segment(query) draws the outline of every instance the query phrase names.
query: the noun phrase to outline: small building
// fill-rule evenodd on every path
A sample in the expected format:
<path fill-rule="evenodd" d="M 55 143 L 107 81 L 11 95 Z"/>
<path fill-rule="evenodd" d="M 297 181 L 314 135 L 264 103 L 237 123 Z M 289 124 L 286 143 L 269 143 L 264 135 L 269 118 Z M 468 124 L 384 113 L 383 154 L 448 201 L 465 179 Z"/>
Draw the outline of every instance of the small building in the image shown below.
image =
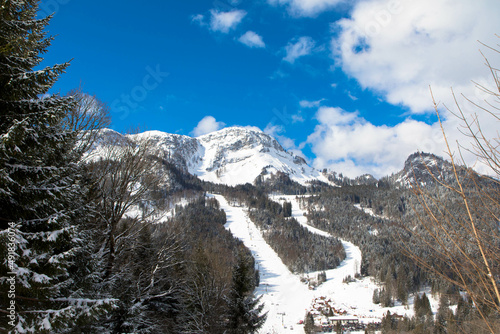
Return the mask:
<path fill-rule="evenodd" d="M 328 322 L 331 324 L 335 325 L 338 323 L 340 323 L 340 325 L 355 325 L 359 324 L 359 318 L 351 316 L 330 316 L 332 317 L 328 317 Z"/>

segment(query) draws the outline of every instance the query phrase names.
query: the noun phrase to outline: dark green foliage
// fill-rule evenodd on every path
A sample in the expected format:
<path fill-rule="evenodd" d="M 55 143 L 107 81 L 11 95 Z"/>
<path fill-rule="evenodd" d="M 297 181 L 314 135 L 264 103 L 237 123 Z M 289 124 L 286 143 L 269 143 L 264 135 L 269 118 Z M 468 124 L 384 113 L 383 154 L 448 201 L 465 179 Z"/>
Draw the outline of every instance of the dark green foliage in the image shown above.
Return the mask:
<path fill-rule="evenodd" d="M 383 288 L 380 292 L 379 296 L 382 307 L 392 307 L 394 304 L 392 298 L 392 294 L 389 286 L 386 290 L 386 288 Z"/>
<path fill-rule="evenodd" d="M 459 298 L 455 315 L 458 322 L 465 322 L 470 321 L 473 319 L 474 315 L 473 304 L 471 299 L 466 297 L 467 298 Z"/>
<path fill-rule="evenodd" d="M 453 313 L 449 307 L 449 301 L 447 296 L 443 294 L 440 297 L 439 307 L 436 316 L 434 329 L 434 333 L 438 334 L 442 334 L 449 333 L 447 329 L 453 327 L 454 323 L 454 318 Z"/>
<path fill-rule="evenodd" d="M 260 298 L 256 299 L 252 293 L 255 287 L 255 283 L 253 279 L 254 267 L 254 261 L 252 257 L 247 254 L 242 254 L 238 253 L 237 262 L 233 268 L 232 283 L 231 291 L 229 295 L 229 321 L 228 325 L 229 333 L 239 334 L 254 333 L 264 324 L 267 314 L 261 315 L 264 304 L 259 304 Z"/>
<path fill-rule="evenodd" d="M 309 312 L 307 312 L 305 317 L 304 324 L 304 332 L 307 334 L 313 334 L 317 331 L 316 330 L 314 323 L 314 319 L 311 313 Z"/>
<path fill-rule="evenodd" d="M 117 270 L 113 276 L 105 281 L 108 294 L 120 300 L 118 309 L 87 329 L 102 332 L 167 333 L 223 333 L 236 329 L 236 333 L 251 333 L 260 327 L 265 318 L 260 314 L 263 306 L 254 298 L 252 293 L 256 284 L 256 274 L 253 257 L 238 239 L 233 238 L 230 232 L 225 229 L 226 217 L 216 200 L 199 196 L 186 206 L 176 208 L 176 216 L 167 223 L 154 225 L 145 221 L 131 229 L 127 227 L 127 219 L 122 220 L 123 231 L 137 237 L 128 240 L 129 246 L 127 250 L 117 253 L 115 266 Z"/>
<path fill-rule="evenodd" d="M 431 316 L 433 315 L 429 300 L 426 294 L 424 292 L 421 297 L 417 294 L 416 294 L 414 302 L 414 306 L 415 316 L 418 318 L 422 318 L 426 316 Z"/>
<path fill-rule="evenodd" d="M 382 329 L 384 333 L 387 333 L 397 328 L 397 324 L 393 316 L 389 310 L 383 318 L 381 324 Z"/>
<path fill-rule="evenodd" d="M 340 241 L 335 238 L 329 238 L 312 233 L 302 226 L 294 219 L 285 219 L 283 216 L 283 206 L 276 202 L 269 199 L 268 196 L 258 189 L 247 183 L 246 185 L 234 187 L 221 187 L 220 191 L 225 195 L 229 202 L 236 203 L 242 203 L 249 207 L 249 216 L 256 225 L 264 231 L 263 236 L 268 243 L 280 257 L 285 265 L 293 272 L 302 273 L 313 271 L 325 270 L 335 268 L 345 257 L 345 251 Z"/>
<path fill-rule="evenodd" d="M 15 247 L 12 264 L 3 261 L 0 270 L 0 281 L 3 288 L 8 271 L 16 272 L 16 309 L 18 330 L 39 333 L 61 331 L 82 322 L 84 318 L 93 317 L 109 302 L 80 298 L 89 297 L 83 285 L 90 266 L 84 260 L 85 236 L 80 229 L 92 216 L 86 201 L 87 193 L 78 162 L 82 154 L 77 145 L 78 132 L 69 125 L 68 118 L 76 104 L 73 96 L 48 95 L 49 90 L 70 63 L 51 66 L 35 70 L 53 39 L 46 36 L 45 29 L 51 17 L 37 19 L 38 1 L 11 1 L 5 0 L 0 2 L 0 253 L 3 260 L 7 258 L 6 240 L 9 227 Z M 9 301 L 5 293 L 0 296 L 0 308 L 5 309 Z M 76 263 L 84 265 L 76 268 Z"/>
<path fill-rule="evenodd" d="M 395 239 L 396 235 L 406 237 L 407 233 L 403 226 L 389 219 L 384 219 L 372 216 L 355 207 L 357 200 L 362 205 L 374 205 L 374 199 L 380 198 L 386 200 L 388 189 L 380 189 L 376 187 L 364 186 L 345 187 L 333 190 L 301 200 L 305 206 L 310 208 L 320 206 L 322 210 L 308 209 L 308 219 L 316 227 L 348 240 L 352 242 L 360 248 L 363 254 L 361 266 L 361 274 L 374 276 L 382 282 L 386 283 L 385 301 L 390 305 L 389 300 L 396 299 L 406 302 L 408 293 L 414 291 L 425 281 L 426 277 L 414 262 L 410 261 L 401 253 L 400 248 Z"/>
<path fill-rule="evenodd" d="M 267 172 L 258 176 L 255 180 L 255 186 L 260 190 L 266 193 L 277 192 L 282 194 L 297 195 L 304 194 L 308 191 L 306 187 L 294 181 L 292 181 L 288 175 L 279 171 L 271 175 L 264 180 L 263 174 L 267 176 Z"/>
<path fill-rule="evenodd" d="M 292 215 L 292 203 L 288 202 L 285 201 L 283 204 L 283 215 L 286 219 L 286 217 L 291 217 Z"/>
<path fill-rule="evenodd" d="M 380 302 L 380 293 L 379 289 L 375 289 L 373 293 L 372 300 L 373 303 L 375 304 L 379 304 Z"/>

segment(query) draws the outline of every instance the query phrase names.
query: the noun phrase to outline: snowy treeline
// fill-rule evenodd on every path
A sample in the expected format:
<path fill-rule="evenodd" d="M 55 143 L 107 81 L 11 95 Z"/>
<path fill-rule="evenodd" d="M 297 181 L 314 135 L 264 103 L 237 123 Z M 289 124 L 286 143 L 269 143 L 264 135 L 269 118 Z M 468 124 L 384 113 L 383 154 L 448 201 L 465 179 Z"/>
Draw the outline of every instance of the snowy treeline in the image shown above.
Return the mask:
<path fill-rule="evenodd" d="M 178 170 L 154 151 L 148 140 L 122 141 L 101 148 L 99 156 L 87 153 L 99 145 L 101 130 L 109 125 L 108 108 L 96 98 L 75 90 L 64 96 L 49 93 L 50 88 L 70 64 L 65 63 L 36 70 L 52 40 L 44 31 L 51 18 L 37 18 L 38 0 L 12 1 L 7 0 L 0 3 L 0 287 L 0 331 L 22 333 L 194 333 L 253 333 L 263 322 L 262 308 L 252 294 L 257 282 L 253 259 L 247 249 L 224 229 L 225 215 L 213 201 L 196 201 L 185 208 L 177 208 L 176 218 L 167 224 L 158 224 L 161 218 L 160 209 L 169 207 L 173 192 L 202 196 L 200 182 Z"/>
<path fill-rule="evenodd" d="M 220 185 L 216 187 L 230 202 L 239 203 L 248 207 L 250 219 L 262 230 L 264 238 L 279 256 L 283 262 L 292 272 L 299 273 L 332 269 L 339 265 L 345 257 L 345 252 L 340 240 L 319 235 L 312 233 L 302 226 L 293 218 L 287 218 L 291 213 L 291 204 L 286 202 L 283 206 L 268 198 L 267 194 L 252 185 L 247 184 L 242 186 L 230 187 Z"/>

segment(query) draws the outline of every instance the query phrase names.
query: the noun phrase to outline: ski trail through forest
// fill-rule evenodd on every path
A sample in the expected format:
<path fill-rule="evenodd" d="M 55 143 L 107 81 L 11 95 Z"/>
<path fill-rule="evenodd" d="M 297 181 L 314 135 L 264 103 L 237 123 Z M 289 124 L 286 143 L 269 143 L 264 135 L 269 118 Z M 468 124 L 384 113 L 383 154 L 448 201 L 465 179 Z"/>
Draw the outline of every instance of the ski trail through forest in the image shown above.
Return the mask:
<path fill-rule="evenodd" d="M 371 299 L 374 287 L 365 285 L 360 287 L 355 287 L 350 284 L 342 284 L 343 279 L 349 275 L 353 277 L 358 272 L 361 261 L 361 250 L 352 243 L 342 240 L 346 255 L 346 259 L 335 269 L 326 271 L 327 281 L 314 290 L 310 290 L 306 284 L 301 282 L 300 275 L 295 275 L 291 273 L 271 247 L 264 240 L 260 231 L 249 218 L 244 208 L 230 205 L 222 195 L 210 195 L 218 200 L 222 209 L 226 212 L 227 220 L 225 227 L 236 237 L 243 241 L 246 247 L 250 249 L 256 261 L 257 266 L 260 272 L 260 285 L 254 290 L 257 297 L 262 296 L 261 302 L 265 303 L 264 311 L 269 313 L 266 322 L 259 333 L 303 333 L 303 326 L 297 323 L 304 319 L 306 312 L 315 298 L 324 296 L 333 300 L 335 304 L 346 309 L 357 309 L 358 304 L 372 307 Z M 292 215 L 304 226 L 313 233 L 325 236 L 331 235 L 306 224 L 307 220 L 297 202 L 295 196 L 279 196 L 274 199 L 279 202 L 278 198 L 282 198 L 292 203 Z M 303 275 L 313 278 L 317 277 L 317 272 Z M 362 294 L 353 292 L 358 288 L 365 288 Z M 369 293 L 366 289 L 370 289 Z"/>

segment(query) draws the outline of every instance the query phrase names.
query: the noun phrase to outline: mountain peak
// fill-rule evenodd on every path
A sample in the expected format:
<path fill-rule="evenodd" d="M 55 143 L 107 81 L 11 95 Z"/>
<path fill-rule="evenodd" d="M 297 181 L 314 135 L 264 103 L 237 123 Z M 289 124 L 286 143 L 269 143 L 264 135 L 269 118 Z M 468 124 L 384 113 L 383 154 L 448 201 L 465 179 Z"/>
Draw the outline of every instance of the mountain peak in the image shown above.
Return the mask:
<path fill-rule="evenodd" d="M 199 138 L 212 135 L 217 135 L 233 133 L 235 134 L 254 133 L 263 133 L 263 131 L 256 127 L 230 126 L 232 127 L 226 127 L 206 134 L 198 136 L 197 138 Z"/>
<path fill-rule="evenodd" d="M 291 180 L 304 184 L 310 181 L 318 180 L 328 182 L 327 178 L 318 171 L 308 165 L 304 159 L 284 150 L 276 139 L 257 128 L 247 127 L 229 127 L 194 138 L 187 136 L 167 133 L 159 131 L 149 131 L 132 135 L 122 135 L 113 131 L 105 132 L 112 137 L 118 137 L 124 140 L 135 140 L 147 138 L 152 144 L 155 151 L 160 152 L 161 156 L 170 161 L 179 168 L 199 177 L 203 180 L 230 185 L 253 183 L 258 176 L 267 177 L 278 172 L 288 174 Z"/>
<path fill-rule="evenodd" d="M 229 127 L 210 133 L 204 135 L 197 138 L 200 142 L 211 146 L 216 145 L 222 149 L 233 151 L 241 150 L 245 148 L 255 148 L 260 147 L 260 149 L 274 149 L 281 152 L 285 151 L 276 139 L 255 128 L 239 127 Z"/>
<path fill-rule="evenodd" d="M 451 164 L 447 161 L 440 157 L 431 153 L 417 152 L 410 155 L 406 160 L 404 164 L 404 168 L 399 172 L 391 177 L 395 183 L 405 187 L 410 187 L 416 184 L 423 186 L 432 184 L 435 180 L 446 181 L 453 179 L 453 172 Z"/>

